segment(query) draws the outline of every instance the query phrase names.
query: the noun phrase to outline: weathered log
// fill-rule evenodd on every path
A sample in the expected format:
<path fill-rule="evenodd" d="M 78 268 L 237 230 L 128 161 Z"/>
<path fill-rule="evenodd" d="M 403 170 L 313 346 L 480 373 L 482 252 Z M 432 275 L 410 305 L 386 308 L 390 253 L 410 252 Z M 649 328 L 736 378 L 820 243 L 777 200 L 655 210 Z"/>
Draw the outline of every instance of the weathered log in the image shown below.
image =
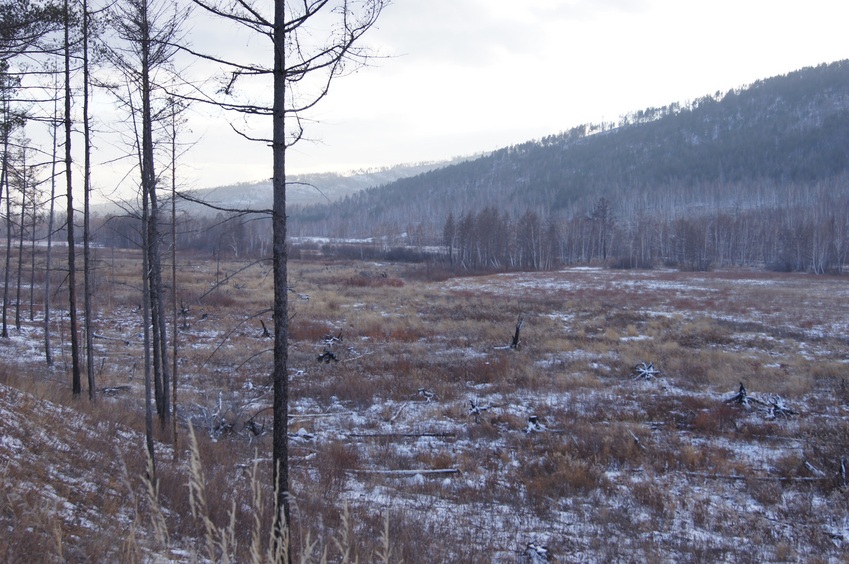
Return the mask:
<path fill-rule="evenodd" d="M 104 395 L 116 395 L 121 392 L 129 391 L 132 387 L 128 385 L 119 385 L 117 386 L 104 387 L 99 390 L 99 392 Z"/>
<path fill-rule="evenodd" d="M 771 418 L 783 417 L 787 418 L 798 413 L 786 405 L 784 399 L 778 395 L 772 395 L 767 399 L 766 411 Z"/>
<path fill-rule="evenodd" d="M 409 470 L 376 470 L 354 469 L 346 470 L 349 472 L 361 474 L 373 474 L 395 476 L 435 475 L 456 474 L 461 473 L 459 468 L 446 468 L 442 469 L 431 469 Z"/>
<path fill-rule="evenodd" d="M 407 405 L 407 402 L 404 402 L 394 415 L 389 419 L 390 423 L 395 421 L 400 415 L 403 410 Z"/>
<path fill-rule="evenodd" d="M 106 340 L 120 342 L 126 346 L 130 346 L 130 341 L 126 339 L 122 338 L 109 337 L 95 333 L 92 333 L 92 337 L 96 339 Z"/>
<path fill-rule="evenodd" d="M 641 442 L 637 436 L 633 433 L 634 432 L 630 430 L 627 432 L 629 432 L 633 439 L 636 446 L 642 450 L 646 450 L 646 448 Z"/>
<path fill-rule="evenodd" d="M 741 381 L 739 391 L 733 396 L 725 400 L 725 403 L 735 403 L 743 406 L 748 409 L 752 409 L 753 405 L 772 419 L 779 417 L 789 417 L 798 413 L 786 405 L 785 401 L 780 395 L 774 394 L 770 396 L 765 400 L 759 399 L 749 394 Z"/>
<path fill-rule="evenodd" d="M 476 399 L 470 399 L 469 402 L 470 405 L 469 410 L 469 415 L 475 415 L 476 417 L 480 416 L 482 412 L 489 410 L 491 406 L 481 406 Z"/>
<path fill-rule="evenodd" d="M 316 413 L 289 413 L 287 418 L 318 418 L 333 417 L 345 415 L 355 415 L 357 412 L 349 411 L 342 412 Z M 269 407 L 265 409 L 272 409 Z"/>
<path fill-rule="evenodd" d="M 327 347 L 331 347 L 337 343 L 341 343 L 343 340 L 343 334 L 341 329 L 337 335 L 327 334 L 322 337 L 323 342 Z"/>
<path fill-rule="evenodd" d="M 452 438 L 456 437 L 456 433 L 450 432 L 423 432 L 419 433 L 352 433 L 345 435 L 350 438 Z"/>
<path fill-rule="evenodd" d="M 772 481 L 815 482 L 825 480 L 821 477 L 792 477 L 770 476 L 750 476 L 703 473 L 701 472 L 684 472 L 686 476 L 697 477 L 707 479 L 717 479 L 737 481 L 753 480 L 758 481 Z"/>

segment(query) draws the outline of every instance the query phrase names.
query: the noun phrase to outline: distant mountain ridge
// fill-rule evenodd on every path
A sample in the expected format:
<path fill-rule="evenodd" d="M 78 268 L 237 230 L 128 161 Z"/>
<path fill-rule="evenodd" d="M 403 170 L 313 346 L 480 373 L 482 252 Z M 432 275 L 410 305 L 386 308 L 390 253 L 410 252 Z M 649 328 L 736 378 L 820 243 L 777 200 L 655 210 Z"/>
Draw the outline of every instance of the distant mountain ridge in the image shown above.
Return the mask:
<path fill-rule="evenodd" d="M 394 225 L 401 231 L 414 224 L 435 232 L 449 213 L 460 214 L 489 205 L 517 215 L 530 208 L 546 214 L 579 214 L 602 196 L 621 206 L 653 209 L 676 204 L 682 206 L 749 206 L 754 201 L 781 193 L 789 187 L 826 181 L 849 172 L 849 61 L 838 61 L 758 81 L 745 87 L 704 96 L 690 103 L 673 103 L 660 108 L 648 108 L 623 116 L 618 123 L 581 125 L 566 132 L 495 151 L 471 160 L 431 170 L 358 192 L 330 205 L 316 204 L 292 215 L 292 223 L 300 234 L 343 233 L 347 236 L 372 236 L 376 226 Z"/>
<path fill-rule="evenodd" d="M 417 175 L 460 160 L 460 158 L 451 161 L 404 164 L 387 167 L 359 170 L 342 173 L 312 173 L 287 176 L 287 206 L 289 210 L 297 210 L 305 206 L 331 203 L 362 190 L 391 183 L 403 178 Z M 180 202 L 180 208 L 194 216 L 214 215 L 219 212 L 215 208 L 267 210 L 272 208 L 272 185 L 270 180 L 241 183 L 191 191 L 187 194 L 193 201 L 184 200 Z M 202 205 L 200 201 L 208 203 L 213 207 Z"/>

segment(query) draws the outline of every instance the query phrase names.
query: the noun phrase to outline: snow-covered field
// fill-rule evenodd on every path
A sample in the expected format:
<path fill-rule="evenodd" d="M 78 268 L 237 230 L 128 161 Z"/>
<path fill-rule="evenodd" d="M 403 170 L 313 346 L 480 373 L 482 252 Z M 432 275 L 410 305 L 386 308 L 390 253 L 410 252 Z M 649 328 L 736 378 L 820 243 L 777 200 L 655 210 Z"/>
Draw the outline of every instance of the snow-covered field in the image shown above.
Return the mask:
<path fill-rule="evenodd" d="M 290 466 L 297 525 L 331 548 L 346 503 L 363 561 L 370 561 L 386 516 L 395 559 L 411 562 L 517 562 L 551 555 L 559 561 L 842 562 L 849 556 L 849 494 L 840 463 L 849 464 L 849 342 L 849 278 L 746 272 L 619 271 L 599 268 L 570 268 L 548 273 L 517 273 L 427 281 L 410 267 L 387 264 L 292 263 Z M 135 517 L 114 452 L 137 460 L 144 440 L 139 416 L 105 422 L 65 396 L 64 355 L 53 370 L 42 366 L 39 319 L 0 343 L 8 383 L 0 388 L 0 457 L 7 497 L 0 523 L 18 538 L 28 538 L 10 518 L 30 506 L 19 501 L 41 491 L 54 521 L 28 526 L 60 537 L 72 561 L 94 550 L 84 540 L 86 529 L 99 530 L 98 538 L 126 536 Z M 209 438 L 207 456 L 225 489 L 218 493 L 224 508 L 240 490 L 246 468 L 257 455 L 266 466 L 270 450 L 269 341 L 261 336 L 260 318 L 268 322 L 268 278 L 249 271 L 199 300 L 216 276 L 215 264 L 183 268 L 187 313 L 180 319 L 180 428 L 190 421 Z M 141 411 L 140 319 L 131 307 L 99 308 L 97 350 L 99 386 L 130 386 L 116 396 L 100 396 L 99 405 Z M 172 548 L 195 549 L 185 505 L 170 497 L 161 501 L 169 524 L 181 532 L 172 536 Z M 184 466 L 169 467 L 170 452 L 163 435 L 161 465 L 176 476 Z M 660 373 L 640 379 L 632 369 L 639 363 L 651 363 Z M 508 348 L 519 318 L 523 320 L 519 349 Z M 23 386 L 14 370 L 50 386 Z M 743 383 L 751 402 L 729 402 Z M 141 539 L 153 537 L 140 519 L 133 528 Z M 77 452 L 76 441 L 103 452 Z M 315 360 L 330 351 L 336 360 Z M 78 430 L 67 436 L 63 424 Z"/>

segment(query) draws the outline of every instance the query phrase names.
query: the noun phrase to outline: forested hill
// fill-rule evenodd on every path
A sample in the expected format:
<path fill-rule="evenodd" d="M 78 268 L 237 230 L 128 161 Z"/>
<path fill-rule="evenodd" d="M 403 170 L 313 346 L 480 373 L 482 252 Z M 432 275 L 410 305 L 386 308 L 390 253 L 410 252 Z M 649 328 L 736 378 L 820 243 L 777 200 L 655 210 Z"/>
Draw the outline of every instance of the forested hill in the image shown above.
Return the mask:
<path fill-rule="evenodd" d="M 449 213 L 459 216 L 489 205 L 516 218 L 530 208 L 544 216 L 562 218 L 586 213 L 602 196 L 610 201 L 620 218 L 638 208 L 642 212 L 727 207 L 746 209 L 784 197 L 787 193 L 844 175 L 849 167 L 849 61 L 841 61 L 758 81 L 748 86 L 658 108 L 647 108 L 621 117 L 618 123 L 586 124 L 563 133 L 503 149 L 477 159 L 456 164 L 361 192 L 333 205 L 320 205 L 292 211 L 292 234 L 367 236 L 385 234 L 414 227 L 436 236 Z"/>

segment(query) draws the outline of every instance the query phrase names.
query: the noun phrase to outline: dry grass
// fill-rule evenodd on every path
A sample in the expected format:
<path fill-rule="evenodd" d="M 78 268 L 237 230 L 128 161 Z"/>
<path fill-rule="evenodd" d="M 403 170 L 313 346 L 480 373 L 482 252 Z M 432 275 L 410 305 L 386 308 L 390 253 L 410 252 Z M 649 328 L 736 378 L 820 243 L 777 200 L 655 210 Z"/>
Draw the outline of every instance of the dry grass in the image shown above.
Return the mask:
<path fill-rule="evenodd" d="M 836 558 L 848 541 L 845 523 L 849 497 L 836 472 L 848 444 L 845 322 L 849 314 L 843 279 L 755 273 L 697 273 L 585 270 L 454 279 L 397 265 L 291 262 L 290 324 L 291 460 L 294 553 L 303 561 L 392 561 L 515 561 L 528 541 L 547 544 L 564 562 L 574 558 L 714 561 Z M 143 479 L 140 345 L 136 254 L 128 252 L 102 259 L 96 323 L 99 334 L 131 342 L 104 340 L 97 343 L 98 386 L 129 386 L 128 390 L 91 404 L 69 398 L 64 354 L 54 370 L 45 370 L 37 360 L 7 364 L 2 382 L 15 410 L 28 418 L 3 423 L 4 435 L 12 428 L 37 439 L 26 444 L 37 463 L 11 457 L 0 469 L 5 484 L 18 484 L 0 499 L 0 518 L 11 532 L 3 561 L 15 561 L 35 551 L 50 560 L 144 560 L 157 552 L 182 561 L 197 557 L 246 561 L 268 549 L 257 537 L 270 526 L 267 484 L 270 480 L 270 341 L 262 335 L 261 319 L 270 330 L 271 287 L 266 265 L 183 257 L 179 268 L 178 299 L 189 311 L 180 318 L 179 409 L 180 431 L 177 463 L 167 433 L 157 430 L 159 490 L 148 490 Z M 798 414 L 786 419 L 725 402 L 742 382 L 757 399 L 779 393 Z M 94 533 L 39 494 L 41 483 L 56 483 L 57 499 L 67 499 L 93 522 Z M 633 365 L 653 361 L 662 375 L 649 381 L 631 379 Z M 520 350 L 495 350 L 509 343 L 519 315 L 525 316 Z M 74 468 L 98 486 L 91 491 L 75 491 L 76 476 L 57 468 Z M 735 540 L 743 527 L 758 556 Z M 196 447 L 189 449 L 187 422 L 196 425 Z M 339 362 L 315 361 L 327 346 Z M 134 440 L 115 445 L 118 433 L 134 433 Z M 227 434 L 213 430 L 213 422 L 226 422 Z M 325 343 L 325 336 L 342 334 L 342 342 Z M 456 474 L 426 474 L 435 469 L 458 470 Z M 481 526 L 480 512 L 489 514 L 491 526 Z M 68 427 L 68 435 L 40 432 Z M 827 542 L 825 531 L 845 537 Z M 5 347 L 25 347 L 17 337 Z M 471 414 L 471 400 L 482 410 Z"/>

